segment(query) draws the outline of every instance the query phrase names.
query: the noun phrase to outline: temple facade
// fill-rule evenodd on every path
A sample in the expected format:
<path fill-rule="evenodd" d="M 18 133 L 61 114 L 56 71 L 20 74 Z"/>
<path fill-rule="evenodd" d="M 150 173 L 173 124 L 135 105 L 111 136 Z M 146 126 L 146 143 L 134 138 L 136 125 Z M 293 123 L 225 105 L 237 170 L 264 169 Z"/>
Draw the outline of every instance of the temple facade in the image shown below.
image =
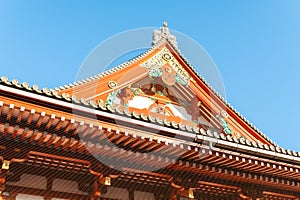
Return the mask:
<path fill-rule="evenodd" d="M 261 132 L 224 100 L 198 73 L 180 52 L 175 38 L 165 24 L 160 29 L 154 31 L 152 48 L 131 60 L 102 73 L 78 82 L 52 89 L 42 88 L 11 80 L 3 76 L 0 81 L 0 199 L 11 200 L 51 200 L 67 199 L 82 200 L 183 200 L 191 199 L 206 200 L 285 200 L 300 199 L 300 153 L 281 148 Z"/>

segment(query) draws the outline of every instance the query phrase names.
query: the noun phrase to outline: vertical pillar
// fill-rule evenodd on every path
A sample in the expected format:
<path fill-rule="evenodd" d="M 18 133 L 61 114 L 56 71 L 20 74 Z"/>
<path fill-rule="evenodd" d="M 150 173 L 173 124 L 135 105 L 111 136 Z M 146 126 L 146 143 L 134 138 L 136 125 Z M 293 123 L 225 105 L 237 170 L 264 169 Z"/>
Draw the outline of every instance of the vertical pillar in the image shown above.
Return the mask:
<path fill-rule="evenodd" d="M 129 193 L 129 200 L 134 200 L 134 189 L 130 188 L 128 191 Z"/>
<path fill-rule="evenodd" d="M 94 181 L 92 185 L 92 189 L 91 190 L 89 199 L 92 200 L 96 200 L 100 199 L 101 191 L 101 186 L 99 182 L 99 178 L 97 176 L 96 178 L 95 176 Z"/>
<path fill-rule="evenodd" d="M 52 177 L 47 177 L 47 180 L 46 191 L 43 197 L 44 199 L 45 200 L 51 200 L 51 194 L 53 182 L 54 178 Z"/>
<path fill-rule="evenodd" d="M 172 188 L 170 192 L 170 196 L 169 199 L 172 200 L 177 200 L 178 199 L 177 194 L 177 190 L 173 188 Z"/>
<path fill-rule="evenodd" d="M 107 176 L 108 177 L 103 177 L 95 176 L 94 179 L 92 186 L 92 188 L 90 190 L 89 199 L 92 200 L 99 200 L 102 193 L 106 193 L 107 189 L 106 187 L 111 185 L 111 178 Z"/>

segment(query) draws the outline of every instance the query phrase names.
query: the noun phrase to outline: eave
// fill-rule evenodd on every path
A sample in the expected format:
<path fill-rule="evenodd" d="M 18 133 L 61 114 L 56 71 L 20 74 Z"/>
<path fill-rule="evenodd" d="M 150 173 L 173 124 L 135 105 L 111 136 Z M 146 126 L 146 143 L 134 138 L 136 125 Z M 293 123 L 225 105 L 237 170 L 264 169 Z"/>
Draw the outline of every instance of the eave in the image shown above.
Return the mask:
<path fill-rule="evenodd" d="M 75 137 L 77 133 L 84 130 L 86 135 L 90 137 L 103 131 L 111 138 L 127 140 L 129 145 L 134 145 L 138 144 L 144 148 L 148 148 L 152 145 L 154 149 L 158 147 L 158 150 L 164 147 L 168 157 L 172 157 L 172 153 L 176 149 L 181 152 L 184 159 L 177 164 L 190 166 L 203 161 L 194 159 L 200 152 L 216 157 L 211 159 L 209 163 L 217 165 L 225 165 L 230 160 L 234 161 L 227 167 L 237 167 L 242 166 L 242 168 L 252 170 L 256 169 L 267 174 L 270 173 L 275 173 L 281 176 L 286 176 L 292 178 L 297 178 L 299 172 L 300 158 L 298 153 L 280 148 L 239 139 L 228 136 L 221 135 L 200 129 L 199 130 L 168 123 L 147 118 L 146 116 L 139 116 L 133 113 L 119 113 L 106 107 L 97 107 L 93 109 L 84 104 L 79 102 L 75 105 L 69 101 L 55 98 L 18 89 L 10 86 L 0 85 L 0 89 L 3 95 L 7 93 L 22 97 L 27 104 L 34 101 L 35 104 L 42 103 L 45 105 L 61 108 L 63 116 L 57 118 L 53 113 L 49 113 L 46 106 L 44 113 L 32 111 L 33 105 L 26 107 L 14 104 L 16 100 L 12 99 L 0 102 L 1 109 L 1 115 L 6 118 L 11 117 L 17 117 L 20 112 L 24 112 L 35 113 L 38 117 L 42 119 L 47 117 L 52 126 L 74 126 L 77 130 L 73 139 L 62 135 L 58 139 L 54 140 L 58 135 L 45 131 L 39 131 L 37 127 L 29 133 L 24 134 L 25 129 L 20 128 L 20 126 L 11 124 L 8 122 L 1 124 L 1 131 L 4 136 L 11 135 L 10 138 L 16 138 L 17 135 L 22 135 L 30 141 L 36 141 L 37 144 L 47 143 L 61 149 L 71 149 L 79 152 L 86 151 L 84 142 Z M 116 119 L 126 122 L 129 116 L 131 119 L 131 123 L 139 126 L 147 130 L 160 130 L 172 134 L 176 133 L 179 137 L 170 139 L 166 135 L 154 134 L 150 132 L 146 134 L 141 131 L 125 131 L 121 129 L 110 123 L 104 123 L 99 126 L 99 122 L 91 120 L 83 116 L 77 116 L 75 120 L 66 110 L 71 110 L 75 109 L 86 115 L 95 115 L 104 119 Z M 96 144 L 91 144 L 93 151 L 100 152 L 101 149 L 105 151 L 105 146 L 94 148 Z M 153 123 L 148 123 L 151 119 Z M 110 152 L 101 152 L 106 154 Z"/>

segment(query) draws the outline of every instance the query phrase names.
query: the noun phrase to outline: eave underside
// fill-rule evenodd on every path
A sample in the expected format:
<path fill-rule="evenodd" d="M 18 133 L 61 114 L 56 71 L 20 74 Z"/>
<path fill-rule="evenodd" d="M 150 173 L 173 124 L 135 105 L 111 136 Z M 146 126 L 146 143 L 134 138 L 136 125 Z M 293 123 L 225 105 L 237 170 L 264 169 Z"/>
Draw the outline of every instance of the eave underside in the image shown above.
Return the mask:
<path fill-rule="evenodd" d="M 147 190 L 153 193 L 160 193 L 162 188 L 170 190 L 174 189 L 172 184 L 184 189 L 192 188 L 196 199 L 243 199 L 243 190 L 248 187 L 253 188 L 264 188 L 261 199 L 285 199 L 284 195 L 293 196 L 298 195 L 300 183 L 298 166 L 282 162 L 240 153 L 218 148 L 216 143 L 214 150 L 205 144 L 197 143 L 197 140 L 191 141 L 189 145 L 182 143 L 182 139 L 172 138 L 174 143 L 170 144 L 164 140 L 168 137 L 159 134 L 147 133 L 153 137 L 142 137 L 137 129 L 134 134 L 117 130 L 113 124 L 104 123 L 97 128 L 83 123 L 65 118 L 60 118 L 44 113 L 38 113 L 9 104 L 2 104 L 0 118 L 0 153 L 3 163 L 6 159 L 11 161 L 10 172 L 13 176 L 7 174 L 7 191 L 17 191 L 21 193 L 48 194 L 50 190 L 33 189 L 9 184 L 9 179 L 17 179 L 22 174 L 30 172 L 36 175 L 40 173 L 61 178 L 69 179 L 76 176 L 75 181 L 82 182 L 83 176 L 88 182 L 93 182 L 94 178 L 103 174 L 114 177 L 112 180 L 113 186 L 125 188 L 131 186 L 136 190 Z M 101 164 L 94 155 L 116 160 L 123 165 L 122 172 Z M 91 194 L 70 194 L 53 191 L 53 197 L 60 197 L 65 194 L 69 198 L 86 199 Z M 143 167 L 154 168 L 164 165 L 163 169 L 156 169 L 154 175 L 147 172 L 141 172 L 139 166 L 142 162 Z M 117 146 L 117 149 L 104 142 L 109 141 Z M 83 134 L 86 142 L 82 142 L 78 136 Z M 143 153 L 149 153 L 153 156 L 144 157 Z M 205 182 L 209 186 L 202 186 Z M 277 192 L 282 193 L 282 198 Z M 145 181 L 144 175 L 149 182 Z M 145 185 L 144 189 L 141 184 Z"/>

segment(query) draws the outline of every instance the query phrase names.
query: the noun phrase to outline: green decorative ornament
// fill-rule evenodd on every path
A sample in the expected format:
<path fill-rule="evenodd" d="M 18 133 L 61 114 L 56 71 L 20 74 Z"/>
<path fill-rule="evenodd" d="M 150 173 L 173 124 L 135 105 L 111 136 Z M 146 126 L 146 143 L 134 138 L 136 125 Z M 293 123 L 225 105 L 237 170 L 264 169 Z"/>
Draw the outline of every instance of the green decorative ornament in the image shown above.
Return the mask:
<path fill-rule="evenodd" d="M 154 101 L 158 100 L 156 98 L 152 97 L 150 97 L 150 100 Z"/>
<path fill-rule="evenodd" d="M 231 130 L 229 127 L 226 127 L 222 130 L 227 134 L 231 134 L 232 131 Z"/>
<path fill-rule="evenodd" d="M 164 93 L 160 91 L 156 92 L 159 94 L 157 95 L 164 96 Z"/>
<path fill-rule="evenodd" d="M 216 117 L 220 122 L 223 128 L 224 133 L 229 134 L 233 133 L 232 132 L 232 131 L 229 126 L 228 124 L 221 116 L 217 115 Z"/>
<path fill-rule="evenodd" d="M 134 92 L 134 96 L 138 96 L 138 95 L 140 92 L 140 90 L 138 89 L 134 89 L 133 94 Z"/>
<path fill-rule="evenodd" d="M 155 69 L 157 70 L 150 70 L 149 72 L 149 76 L 152 77 L 161 77 L 162 75 L 162 71 L 159 69 Z"/>
<path fill-rule="evenodd" d="M 187 83 L 182 79 L 181 78 L 178 74 L 175 74 L 175 78 L 177 82 L 183 85 L 187 85 Z"/>
<path fill-rule="evenodd" d="M 117 97 L 116 97 L 119 92 L 120 94 L 120 90 L 115 90 L 117 91 L 114 91 L 110 93 L 109 94 L 106 101 L 106 105 L 110 105 L 110 106 L 114 105 L 114 101 L 115 102 Z"/>

